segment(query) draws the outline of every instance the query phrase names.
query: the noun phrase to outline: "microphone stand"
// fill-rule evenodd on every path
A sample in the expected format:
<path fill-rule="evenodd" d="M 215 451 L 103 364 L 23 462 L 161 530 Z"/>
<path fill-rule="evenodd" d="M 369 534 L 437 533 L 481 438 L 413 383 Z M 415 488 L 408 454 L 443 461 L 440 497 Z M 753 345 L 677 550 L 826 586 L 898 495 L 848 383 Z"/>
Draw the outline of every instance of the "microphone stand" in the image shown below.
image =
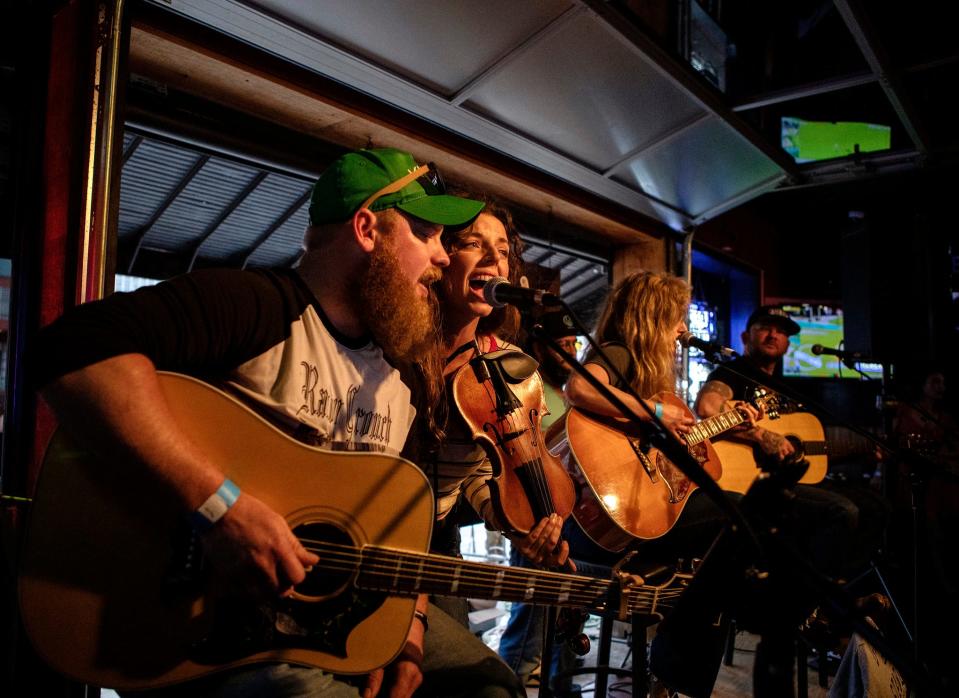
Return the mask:
<path fill-rule="evenodd" d="M 876 572 L 883 590 L 889 598 L 901 626 L 913 648 L 912 656 L 917 666 L 921 660 L 919 626 L 919 564 L 922 488 L 926 478 L 937 473 L 942 474 L 947 472 L 945 468 L 912 449 L 905 449 L 890 443 L 888 438 L 882 439 L 860 427 L 839 418 L 822 405 L 799 395 L 779 378 L 764 375 L 760 381 L 754 376 L 737 370 L 727 364 L 723 364 L 724 368 L 733 374 L 752 383 L 761 382 L 819 417 L 840 425 L 861 436 L 884 452 L 891 461 L 907 463 L 909 469 L 913 549 L 911 586 L 913 607 L 912 627 L 904 618 L 885 580 L 873 563 L 872 567 Z M 888 395 L 887 386 L 890 373 L 889 362 L 884 362 L 883 379 L 881 386 L 884 406 Z"/>
<path fill-rule="evenodd" d="M 720 507 L 740 530 L 749 537 L 758 550 L 758 539 L 738 507 L 726 497 L 716 481 L 707 473 L 689 451 L 686 445 L 677 439 L 665 426 L 657 415 L 634 390 L 577 317 L 565 302 L 558 300 L 557 304 L 568 314 L 577 330 L 586 338 L 591 348 L 604 359 L 622 386 L 622 390 L 634 398 L 646 413 L 649 420 L 644 420 L 613 393 L 608 386 L 591 374 L 574 356 L 570 354 L 552 338 L 544 334 L 541 325 L 533 325 L 531 335 L 549 346 L 558 354 L 614 407 L 655 447 L 659 450 Z"/>
<path fill-rule="evenodd" d="M 894 652 L 887 641 L 865 623 L 835 582 L 819 574 L 787 540 L 784 549 L 788 553 L 785 559 L 780 553 L 769 559 L 765 553 L 768 549 L 759 538 L 741 509 L 724 495 L 717 482 L 710 477 L 692 455 L 686 446 L 669 431 L 655 413 L 634 390 L 566 303 L 558 299 L 552 305 L 559 306 L 566 312 L 581 335 L 586 337 L 591 348 L 604 359 L 627 394 L 631 395 L 647 414 L 649 420 L 643 420 L 610 390 L 608 386 L 591 374 L 578 360 L 544 332 L 541 325 L 534 325 L 530 335 L 548 345 L 613 406 L 658 449 L 690 479 L 702 489 L 730 518 L 730 522 L 714 543 L 714 549 L 722 537 L 730 532 L 746 543 L 748 548 L 741 543 L 734 558 L 738 561 L 744 550 L 754 553 L 750 557 L 770 560 L 776 568 L 784 567 L 782 560 L 790 558 L 799 562 L 800 566 L 818 575 L 814 580 L 815 590 L 831 599 L 843 599 L 835 603 L 844 617 L 852 620 L 853 627 L 905 675 L 917 685 L 929 686 L 929 682 L 921 668 Z M 541 681 L 541 696 L 552 696 L 548 681 Z M 778 529 L 774 526 L 767 531 L 768 536 L 775 537 Z M 541 680 L 543 668 L 548 665 L 548 660 L 541 664 Z M 789 570 L 780 569 L 780 574 L 787 575 Z M 753 497 L 759 497 L 761 490 L 757 489 Z M 791 391 L 784 389 L 783 394 L 790 396 Z M 544 653 L 551 651 L 552 647 L 544 647 Z M 879 441 L 870 435 L 870 440 Z"/>
<path fill-rule="evenodd" d="M 624 387 L 624 391 L 631 395 L 646 412 L 650 420 L 643 420 L 606 386 L 594 376 L 573 356 L 551 337 L 545 334 L 541 325 L 537 323 L 531 329 L 531 336 L 549 346 L 629 421 L 630 425 L 636 428 L 650 444 L 657 448 L 691 480 L 701 488 L 727 515 L 733 523 L 731 529 L 746 537 L 752 549 L 759 553 L 759 540 L 747 520 L 736 505 L 726 497 L 718 485 L 694 458 L 686 446 L 669 431 L 655 413 L 635 392 L 624 377 L 612 363 L 602 348 L 593 339 L 588 330 L 565 302 L 557 299 L 553 304 L 561 307 L 569 316 L 578 332 L 585 337 L 594 351 L 605 359 L 607 364 Z M 540 673 L 540 697 L 551 698 L 553 694 L 550 684 L 553 623 L 550 619 L 551 614 L 547 612 L 547 621 Z"/>

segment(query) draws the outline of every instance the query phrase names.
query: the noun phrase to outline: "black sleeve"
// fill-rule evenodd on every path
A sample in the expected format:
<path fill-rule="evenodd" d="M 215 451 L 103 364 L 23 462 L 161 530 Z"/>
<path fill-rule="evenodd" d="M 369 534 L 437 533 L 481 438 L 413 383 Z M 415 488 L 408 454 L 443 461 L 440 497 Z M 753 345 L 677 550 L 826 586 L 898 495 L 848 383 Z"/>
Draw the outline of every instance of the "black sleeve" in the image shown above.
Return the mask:
<path fill-rule="evenodd" d="M 734 399 L 739 400 L 744 400 L 749 398 L 753 388 L 758 384 L 742 376 L 733 373 L 723 365 L 720 365 L 707 376 L 707 382 L 712 381 L 718 381 L 723 383 L 730 387 Z M 751 374 L 750 369 L 740 361 L 731 362 L 734 368 L 742 373 Z"/>
<path fill-rule="evenodd" d="M 625 345 L 617 342 L 611 342 L 600 346 L 609 358 L 609 363 L 599 354 L 592 352 L 586 357 L 584 364 L 594 364 L 603 368 L 607 373 L 610 385 L 619 389 L 623 389 L 623 382 L 618 379 L 615 372 L 610 368 L 610 364 L 623 375 L 628 377 L 632 357 Z"/>
<path fill-rule="evenodd" d="M 202 270 L 129 293 L 117 293 L 102 300 L 82 305 L 69 311 L 38 334 L 33 375 L 34 386 L 41 387 L 58 376 L 121 354 L 138 353 L 148 356 L 159 369 L 176 371 L 202 376 L 218 375 L 261 353 L 284 339 L 289 330 L 290 318 L 298 315 L 308 301 L 299 285 L 292 281 L 290 272 Z"/>

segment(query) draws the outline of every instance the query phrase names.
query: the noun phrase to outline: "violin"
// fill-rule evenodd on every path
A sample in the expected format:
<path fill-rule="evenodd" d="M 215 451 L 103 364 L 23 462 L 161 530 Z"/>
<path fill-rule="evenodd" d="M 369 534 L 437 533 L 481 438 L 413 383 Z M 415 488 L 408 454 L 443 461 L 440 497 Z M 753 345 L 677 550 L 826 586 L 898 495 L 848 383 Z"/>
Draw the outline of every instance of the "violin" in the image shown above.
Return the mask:
<path fill-rule="evenodd" d="M 515 349 L 502 349 L 483 354 L 474 339 L 475 357 L 456 371 L 452 383 L 453 398 L 474 439 L 484 447 L 493 465 L 494 475 L 488 483 L 495 512 L 507 531 L 525 535 L 543 518 L 555 513 L 565 520 L 572 511 L 575 501 L 575 490 L 572 480 L 559 460 L 547 450 L 541 432 L 541 410 L 544 404 L 542 379 L 536 371 L 538 364 L 534 359 Z"/>

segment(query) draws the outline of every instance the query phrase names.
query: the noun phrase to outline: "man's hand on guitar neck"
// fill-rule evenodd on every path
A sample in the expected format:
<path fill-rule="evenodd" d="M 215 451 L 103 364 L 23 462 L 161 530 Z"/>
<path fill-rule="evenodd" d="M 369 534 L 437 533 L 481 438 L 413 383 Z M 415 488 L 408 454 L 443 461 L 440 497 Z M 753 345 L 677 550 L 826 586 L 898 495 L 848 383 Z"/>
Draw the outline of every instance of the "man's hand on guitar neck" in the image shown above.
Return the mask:
<path fill-rule="evenodd" d="M 319 556 L 307 551 L 293 533 L 284 518 L 249 493 L 241 493 L 235 504 L 202 538 L 204 551 L 216 574 L 227 580 L 230 587 L 242 593 L 257 598 L 266 598 L 291 591 L 293 586 L 304 580 L 308 567 L 317 564 Z"/>
<path fill-rule="evenodd" d="M 745 402 L 733 400 L 733 390 L 721 381 L 714 380 L 706 383 L 701 389 L 695 405 L 696 413 L 704 419 L 728 409 L 739 409 L 750 416 L 749 425 L 729 435 L 756 443 L 765 454 L 776 458 L 781 461 L 795 452 L 792 443 L 780 435 L 758 426 L 755 422 L 764 416 L 764 412 Z"/>

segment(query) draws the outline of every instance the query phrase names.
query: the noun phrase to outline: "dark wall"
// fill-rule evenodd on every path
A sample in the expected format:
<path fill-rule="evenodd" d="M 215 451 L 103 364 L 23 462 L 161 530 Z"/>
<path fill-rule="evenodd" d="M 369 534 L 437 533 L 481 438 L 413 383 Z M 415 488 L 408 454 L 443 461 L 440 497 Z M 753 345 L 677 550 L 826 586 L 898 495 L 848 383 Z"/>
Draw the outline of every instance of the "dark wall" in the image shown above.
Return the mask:
<path fill-rule="evenodd" d="M 950 299 L 951 290 L 959 288 L 953 269 L 959 248 L 959 226 L 952 211 L 957 178 L 947 166 L 907 174 L 864 180 L 856 184 L 834 185 L 772 193 L 703 225 L 697 232 L 696 239 L 764 270 L 764 297 L 836 302 L 844 308 L 850 348 L 904 360 L 947 358 L 957 354 L 957 304 Z"/>

